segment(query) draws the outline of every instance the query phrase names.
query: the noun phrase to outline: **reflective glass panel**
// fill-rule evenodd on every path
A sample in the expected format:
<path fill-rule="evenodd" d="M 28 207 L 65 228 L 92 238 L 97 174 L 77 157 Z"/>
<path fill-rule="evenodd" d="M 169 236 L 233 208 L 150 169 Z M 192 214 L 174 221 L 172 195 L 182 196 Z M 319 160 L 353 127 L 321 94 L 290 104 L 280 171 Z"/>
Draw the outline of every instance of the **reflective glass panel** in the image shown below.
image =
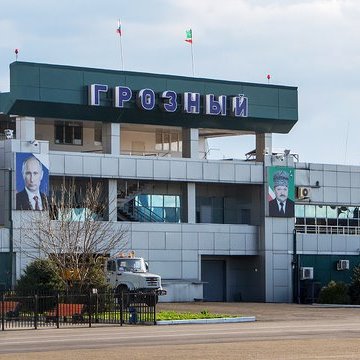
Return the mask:
<path fill-rule="evenodd" d="M 178 134 L 176 133 L 171 133 L 171 151 L 175 151 L 174 152 L 178 151 Z"/>
<path fill-rule="evenodd" d="M 338 214 L 338 218 L 343 219 L 347 219 L 348 217 L 348 208 L 345 206 L 339 206 L 337 209 Z"/>
<path fill-rule="evenodd" d="M 163 195 L 151 195 L 151 206 L 154 207 L 163 207 Z"/>
<path fill-rule="evenodd" d="M 164 207 L 176 207 L 176 197 L 172 195 L 164 195 Z"/>
<path fill-rule="evenodd" d="M 313 205 L 305 205 L 305 217 L 308 218 L 315 218 L 315 206 Z"/>
<path fill-rule="evenodd" d="M 163 136 L 164 141 L 163 146 L 163 150 L 168 151 L 170 148 L 170 134 L 168 133 L 164 133 Z"/>
<path fill-rule="evenodd" d="M 326 218 L 326 206 L 321 205 L 317 205 L 316 208 L 316 217 L 319 218 Z"/>
<path fill-rule="evenodd" d="M 154 207 L 151 209 L 153 213 L 152 216 L 154 216 L 155 221 L 159 221 L 164 218 L 164 213 L 163 215 L 164 208 L 162 207 Z"/>
<path fill-rule="evenodd" d="M 295 217 L 297 217 L 301 218 L 305 217 L 305 210 L 304 205 L 295 205 Z"/>
<path fill-rule="evenodd" d="M 337 217 L 337 207 L 335 206 L 329 206 L 325 207 L 327 208 L 327 218 L 329 218 L 336 219 Z"/>

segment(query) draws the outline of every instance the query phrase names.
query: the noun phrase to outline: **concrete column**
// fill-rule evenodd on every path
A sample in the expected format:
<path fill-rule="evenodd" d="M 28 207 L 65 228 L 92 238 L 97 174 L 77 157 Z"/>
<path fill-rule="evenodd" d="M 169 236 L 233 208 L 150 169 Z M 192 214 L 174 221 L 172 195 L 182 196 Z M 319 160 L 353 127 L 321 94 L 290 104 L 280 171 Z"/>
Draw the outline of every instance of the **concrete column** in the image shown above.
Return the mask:
<path fill-rule="evenodd" d="M 264 155 L 268 154 L 272 155 L 272 134 L 270 133 L 258 133 L 260 134 L 256 134 L 256 161 L 262 162 L 264 158 Z"/>
<path fill-rule="evenodd" d="M 33 117 L 17 117 L 16 120 L 16 139 L 24 141 L 31 141 L 35 139 L 35 118 Z"/>
<path fill-rule="evenodd" d="M 292 290 L 293 286 L 292 279 L 292 269 L 291 265 L 293 248 L 293 240 L 294 218 L 280 218 L 268 216 L 268 191 L 269 181 L 267 177 L 268 167 L 275 166 L 289 166 L 292 161 L 291 156 L 285 156 L 278 160 L 270 155 L 264 157 L 264 165 L 263 204 L 263 215 L 261 215 L 262 221 L 259 227 L 259 253 L 262 264 L 260 268 L 263 283 L 264 301 L 269 302 L 292 302 Z"/>
<path fill-rule="evenodd" d="M 196 190 L 195 183 L 187 183 L 187 219 L 188 223 L 196 223 Z"/>
<path fill-rule="evenodd" d="M 108 213 L 109 221 L 117 221 L 117 180 L 113 179 L 109 179 L 108 182 Z"/>
<path fill-rule="evenodd" d="M 120 124 L 118 123 L 103 123 L 102 134 L 102 138 L 104 150 L 106 154 L 120 155 L 120 148 L 121 150 L 120 143 L 120 137 L 121 131 Z"/>
<path fill-rule="evenodd" d="M 182 154 L 184 158 L 200 159 L 199 158 L 199 130 L 197 129 L 187 128 L 183 128 L 182 133 Z"/>

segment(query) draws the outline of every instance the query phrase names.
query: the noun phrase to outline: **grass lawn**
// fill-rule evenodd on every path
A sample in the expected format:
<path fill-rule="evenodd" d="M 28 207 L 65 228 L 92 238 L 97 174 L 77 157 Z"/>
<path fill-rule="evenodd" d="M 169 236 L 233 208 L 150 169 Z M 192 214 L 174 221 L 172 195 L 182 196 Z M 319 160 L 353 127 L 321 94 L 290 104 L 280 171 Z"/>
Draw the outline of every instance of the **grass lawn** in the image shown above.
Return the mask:
<path fill-rule="evenodd" d="M 157 321 L 164 320 L 179 320 L 200 319 L 220 318 L 224 318 L 235 317 L 234 315 L 220 314 L 213 313 L 207 312 L 209 311 L 205 309 L 198 313 L 188 312 L 165 311 L 161 311 L 156 314 L 156 319 Z"/>

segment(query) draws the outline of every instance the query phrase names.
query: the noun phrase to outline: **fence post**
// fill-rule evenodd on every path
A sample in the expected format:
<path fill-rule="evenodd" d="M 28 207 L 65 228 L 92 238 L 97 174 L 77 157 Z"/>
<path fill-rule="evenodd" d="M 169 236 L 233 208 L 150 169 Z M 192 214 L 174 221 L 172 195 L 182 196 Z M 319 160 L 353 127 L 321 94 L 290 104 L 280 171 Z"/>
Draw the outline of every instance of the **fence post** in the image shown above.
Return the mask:
<path fill-rule="evenodd" d="M 2 294 L 1 306 L 2 312 L 1 311 L 2 315 L 1 319 L 2 321 L 2 331 L 6 330 L 5 329 L 5 302 L 4 304 L 5 298 L 5 296 L 6 295 Z"/>
<path fill-rule="evenodd" d="M 124 325 L 123 324 L 123 299 L 124 293 L 122 290 L 121 294 L 120 305 L 120 326 Z M 118 298 L 117 301 L 119 301 Z"/>
<path fill-rule="evenodd" d="M 60 300 L 60 296 L 59 291 L 56 295 L 56 325 L 59 330 L 60 324 L 60 316 L 59 311 L 60 313 L 59 309 L 60 305 L 59 306 Z"/>
<path fill-rule="evenodd" d="M 88 302 L 88 306 L 89 312 L 88 310 L 89 320 L 89 328 L 91 328 L 92 318 L 92 313 L 91 302 L 92 296 L 91 296 L 92 294 L 90 290 L 89 295 Z"/>
<path fill-rule="evenodd" d="M 98 323 L 99 321 L 99 317 L 98 319 L 99 313 L 98 315 L 99 309 L 99 295 L 97 291 L 96 290 L 95 296 L 96 300 L 95 311 L 95 323 Z"/>
<path fill-rule="evenodd" d="M 151 295 L 155 298 L 153 299 L 154 301 L 154 309 L 153 314 L 154 312 L 154 325 L 156 325 L 156 313 L 157 299 L 157 295 L 158 294 L 154 293 Z"/>
<path fill-rule="evenodd" d="M 34 296 L 34 326 L 35 330 L 37 329 L 38 317 L 38 296 L 36 293 Z"/>

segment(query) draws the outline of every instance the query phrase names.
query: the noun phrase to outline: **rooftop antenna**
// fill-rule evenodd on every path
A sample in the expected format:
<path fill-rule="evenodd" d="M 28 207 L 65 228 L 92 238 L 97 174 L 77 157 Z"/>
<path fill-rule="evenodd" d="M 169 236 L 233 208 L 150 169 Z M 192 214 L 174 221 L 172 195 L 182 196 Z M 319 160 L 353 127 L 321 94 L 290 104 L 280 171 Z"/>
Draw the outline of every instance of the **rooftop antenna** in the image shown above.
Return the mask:
<path fill-rule="evenodd" d="M 19 50 L 17 47 L 14 52 L 15 52 L 15 60 L 17 61 L 18 60 L 18 56 Z"/>
<path fill-rule="evenodd" d="M 267 74 L 268 85 L 270 83 L 271 75 L 269 74 Z"/>

